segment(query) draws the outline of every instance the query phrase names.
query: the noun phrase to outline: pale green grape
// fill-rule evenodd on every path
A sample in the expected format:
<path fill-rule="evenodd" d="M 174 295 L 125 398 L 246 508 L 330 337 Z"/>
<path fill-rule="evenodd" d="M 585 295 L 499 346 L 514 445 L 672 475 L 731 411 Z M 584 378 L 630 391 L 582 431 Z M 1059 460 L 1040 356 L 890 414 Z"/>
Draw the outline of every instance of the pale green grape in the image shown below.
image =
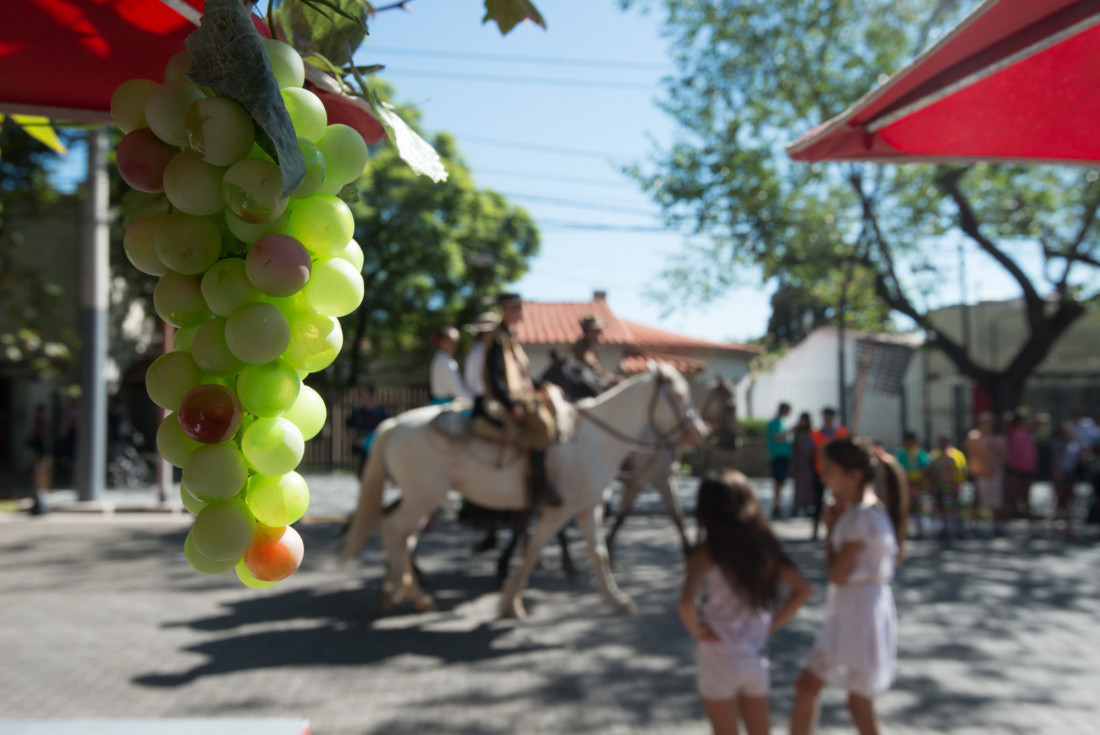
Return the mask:
<path fill-rule="evenodd" d="M 304 454 L 304 441 L 301 433 L 293 423 L 281 417 L 274 418 L 259 418 L 244 431 L 241 440 L 241 450 L 251 466 L 261 474 L 271 476 L 283 475 L 293 470 L 300 462 Z"/>
<path fill-rule="evenodd" d="M 310 255 L 302 244 L 291 236 L 279 233 L 270 233 L 257 240 L 249 250 L 245 258 L 246 272 L 251 283 L 264 293 L 276 297 L 288 297 L 300 291 L 310 277 L 312 265 Z"/>
<path fill-rule="evenodd" d="M 197 153 L 191 150 L 185 150 L 175 156 L 165 169 L 163 181 L 164 192 L 170 203 L 178 210 L 193 215 L 211 215 L 223 210 L 224 204 L 221 187 L 225 169 L 205 162 Z"/>
<path fill-rule="evenodd" d="M 296 50 L 288 44 L 274 39 L 262 38 L 264 48 L 272 67 L 275 78 L 280 88 L 293 87 L 303 87 L 305 79 L 304 62 Z"/>
<path fill-rule="evenodd" d="M 158 276 L 164 275 L 168 268 L 156 254 L 155 239 L 156 231 L 164 216 L 160 215 L 152 215 L 135 220 L 126 230 L 123 243 L 125 252 L 130 262 L 141 272 L 149 275 Z"/>
<path fill-rule="evenodd" d="M 308 509 L 310 497 L 307 483 L 301 475 L 292 471 L 277 477 L 254 475 L 249 481 L 245 499 L 255 518 L 264 525 L 273 527 L 287 526 L 300 520 Z"/>
<path fill-rule="evenodd" d="M 173 351 L 190 351 L 194 335 L 197 331 L 200 325 L 195 325 L 174 330 L 173 339 Z"/>
<path fill-rule="evenodd" d="M 361 273 L 365 262 L 365 256 L 362 249 L 356 240 L 352 239 L 343 250 L 336 254 L 336 257 L 342 258 L 352 264 L 356 271 Z"/>
<path fill-rule="evenodd" d="M 244 259 L 240 258 L 225 258 L 212 265 L 203 277 L 201 283 L 201 292 L 210 310 L 216 315 L 226 317 L 245 305 L 251 303 L 260 303 L 263 299 L 263 294 L 251 284 L 247 276 Z"/>
<path fill-rule="evenodd" d="M 208 503 L 197 498 L 189 492 L 185 485 L 180 484 L 180 496 L 181 502 L 185 509 L 193 515 L 196 516 Z"/>
<path fill-rule="evenodd" d="M 182 468 L 188 456 L 196 449 L 202 445 L 188 437 L 183 431 L 178 421 L 178 413 L 170 413 L 162 420 L 156 435 L 156 443 L 158 452 L 163 459 L 176 467 Z"/>
<path fill-rule="evenodd" d="M 218 260 L 222 249 L 222 240 L 217 227 L 212 219 L 193 215 L 181 211 L 162 217 L 159 222 L 154 240 L 157 257 L 172 271 L 186 275 L 195 276 L 203 273 Z"/>
<path fill-rule="evenodd" d="M 326 181 L 327 175 L 327 161 L 316 144 L 303 138 L 298 138 L 298 144 L 304 160 L 306 176 L 299 188 L 291 195 L 292 199 L 303 199 L 319 192 Z"/>
<path fill-rule="evenodd" d="M 293 320 L 298 313 L 313 311 L 306 302 L 303 294 L 300 291 L 288 297 L 268 297 L 267 301 L 277 307 L 289 320 Z"/>
<path fill-rule="evenodd" d="M 196 517 L 192 531 L 196 550 L 203 556 L 215 561 L 236 559 L 240 558 L 251 543 L 256 529 L 256 523 L 243 500 L 234 499 L 226 501 L 208 504 Z"/>
<path fill-rule="evenodd" d="M 185 75 L 189 68 L 191 63 L 190 53 L 185 47 L 172 56 L 166 65 L 164 73 L 164 82 L 177 81 L 187 82 Z"/>
<path fill-rule="evenodd" d="M 186 327 L 200 324 L 210 317 L 211 313 L 201 291 L 201 278 L 196 275 L 186 275 L 169 269 L 158 281 L 153 294 L 153 301 L 156 312 L 163 320 L 176 327 Z"/>
<path fill-rule="evenodd" d="M 260 364 L 270 362 L 281 356 L 290 342 L 290 330 L 288 320 L 276 306 L 268 303 L 248 304 L 233 313 L 227 318 L 225 332 L 226 343 L 230 351 L 239 359 L 251 364 Z"/>
<path fill-rule="evenodd" d="M 287 199 L 284 195 L 280 171 L 274 163 L 255 158 L 246 158 L 232 165 L 226 172 L 223 178 L 222 189 L 225 205 L 230 212 L 243 221 L 254 224 L 262 224 L 277 219 L 283 212 L 287 205 Z"/>
<path fill-rule="evenodd" d="M 263 581 L 256 578 L 250 573 L 243 559 L 237 562 L 234 568 L 236 574 L 240 582 L 249 588 L 258 589 L 266 589 L 276 585 L 282 580 L 270 581 Z"/>
<path fill-rule="evenodd" d="M 352 264 L 341 258 L 335 257 L 315 262 L 309 281 L 305 285 L 303 292 L 308 304 L 319 313 L 336 317 L 343 316 L 357 309 L 364 297 L 364 283 L 361 275 Z"/>
<path fill-rule="evenodd" d="M 285 228 L 289 217 L 289 211 L 285 210 L 279 217 L 267 223 L 255 224 L 245 222 L 232 214 L 228 209 L 224 213 L 226 223 L 229 229 L 234 236 L 243 242 L 249 244 L 253 243 L 265 234 L 282 232 Z"/>
<path fill-rule="evenodd" d="M 111 116 L 115 125 L 125 134 L 137 129 L 147 127 L 145 108 L 146 102 L 151 92 L 158 86 L 156 82 L 146 79 L 131 79 L 119 85 L 111 96 L 110 105 Z"/>
<path fill-rule="evenodd" d="M 189 146 L 206 162 L 218 166 L 230 166 L 249 154 L 254 144 L 255 136 L 254 124 L 248 112 L 236 102 L 230 99 L 218 97 L 198 99 L 189 108 L 185 122 L 185 129 Z"/>
<path fill-rule="evenodd" d="M 186 536 L 184 547 L 184 558 L 194 570 L 206 574 L 220 574 L 228 571 L 236 566 L 237 562 L 236 557 L 226 560 L 216 560 L 210 559 L 200 553 L 195 544 L 192 531 Z"/>
<path fill-rule="evenodd" d="M 188 145 L 184 123 L 188 110 L 193 102 L 206 96 L 198 87 L 184 81 L 172 81 L 163 83 L 149 93 L 145 108 L 148 126 L 159 139 L 172 146 L 181 147 Z"/>
<path fill-rule="evenodd" d="M 226 318 L 213 318 L 199 326 L 192 343 L 191 352 L 196 364 L 205 372 L 217 377 L 227 377 L 235 375 L 245 367 L 245 363 L 234 356 L 227 346 L 225 335 Z"/>
<path fill-rule="evenodd" d="M 320 191 L 325 194 L 336 194 L 344 185 L 355 181 L 361 177 L 369 157 L 368 148 L 362 137 L 355 129 L 343 124 L 334 124 L 328 126 L 317 144 L 326 161 L 327 175 L 325 184 Z"/>
<path fill-rule="evenodd" d="M 300 138 L 304 138 L 316 143 L 326 131 L 327 123 L 327 114 L 322 102 L 315 94 L 300 87 L 287 87 L 280 90 L 284 104 L 290 116 L 296 135 Z"/>
<path fill-rule="evenodd" d="M 348 242 L 354 236 L 354 219 L 351 211 L 346 203 L 334 196 L 324 195 L 316 195 L 297 203 L 291 212 L 286 232 L 300 241 L 312 253 L 317 256 L 332 256 L 346 248 Z"/>
<path fill-rule="evenodd" d="M 316 436 L 324 426 L 327 416 L 327 410 L 323 399 L 317 391 L 307 385 L 302 384 L 297 398 L 293 405 L 281 416 L 296 425 L 302 433 L 304 441 L 308 441 Z"/>
<path fill-rule="evenodd" d="M 243 490 L 248 480 L 248 469 L 243 455 L 234 442 L 225 441 L 214 444 L 205 444 L 195 449 L 187 458 L 183 467 L 182 482 L 195 497 L 205 502 L 211 502 L 231 499 Z"/>
<path fill-rule="evenodd" d="M 204 376 L 189 352 L 174 352 L 159 356 L 149 367 L 146 374 L 146 386 L 150 399 L 157 405 L 170 411 L 178 411 L 184 395 L 203 381 Z"/>
<path fill-rule="evenodd" d="M 285 356 L 295 368 L 312 372 L 320 371 L 332 363 L 338 355 L 342 345 L 342 332 L 338 319 L 310 311 L 296 312 L 290 321 L 290 337 Z"/>
<path fill-rule="evenodd" d="M 245 410 L 260 417 L 273 417 L 281 415 L 293 406 L 299 394 L 301 382 L 295 370 L 287 361 L 280 359 L 269 363 L 245 367 L 237 378 L 236 391 Z"/>

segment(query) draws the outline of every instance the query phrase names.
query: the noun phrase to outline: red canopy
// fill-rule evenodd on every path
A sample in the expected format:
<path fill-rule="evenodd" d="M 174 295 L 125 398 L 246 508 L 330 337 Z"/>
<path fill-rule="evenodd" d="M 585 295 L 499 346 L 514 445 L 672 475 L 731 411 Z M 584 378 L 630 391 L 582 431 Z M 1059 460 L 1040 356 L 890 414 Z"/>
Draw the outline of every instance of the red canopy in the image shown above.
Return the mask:
<path fill-rule="evenodd" d="M 110 122 L 109 107 L 111 94 L 120 83 L 133 78 L 146 78 L 161 82 L 166 62 L 183 47 L 185 37 L 197 26 L 205 0 L 0 0 L 0 113 L 20 113 L 81 122 Z M 343 99 L 340 95 L 314 89 L 325 103 L 331 123 L 342 122 L 356 128 L 370 144 L 378 141 L 385 133 L 362 100 Z M 324 84 L 320 74 L 312 74 L 310 78 Z M 257 27 L 267 36 L 266 27 L 258 22 Z"/>
<path fill-rule="evenodd" d="M 995 160 L 1084 164 L 1100 162 L 1100 135 L 1096 135 L 1100 112 L 1100 0 L 986 0 L 938 43 L 839 116 L 808 132 L 786 149 L 792 159 L 813 162 L 831 160 L 895 162 Z"/>

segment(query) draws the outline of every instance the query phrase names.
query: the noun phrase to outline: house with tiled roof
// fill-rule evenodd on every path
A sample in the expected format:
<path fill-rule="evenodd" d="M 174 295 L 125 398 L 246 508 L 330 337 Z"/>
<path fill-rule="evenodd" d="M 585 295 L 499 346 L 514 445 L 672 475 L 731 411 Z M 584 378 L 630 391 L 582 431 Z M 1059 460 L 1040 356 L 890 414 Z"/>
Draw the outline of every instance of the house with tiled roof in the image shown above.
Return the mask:
<path fill-rule="evenodd" d="M 734 342 L 713 342 L 682 335 L 619 318 L 609 307 L 606 291 L 596 291 L 591 302 L 556 302 L 524 301 L 523 319 L 517 326 L 517 336 L 529 356 L 533 375 L 540 375 L 550 363 L 550 352 L 565 354 L 582 334 L 580 322 L 588 316 L 598 317 L 604 324 L 603 336 L 596 352 L 606 369 L 628 375 L 643 371 L 650 359 L 673 365 L 690 380 L 705 380 L 718 376 L 736 381 L 749 372 L 750 361 L 763 351 L 758 347 Z"/>

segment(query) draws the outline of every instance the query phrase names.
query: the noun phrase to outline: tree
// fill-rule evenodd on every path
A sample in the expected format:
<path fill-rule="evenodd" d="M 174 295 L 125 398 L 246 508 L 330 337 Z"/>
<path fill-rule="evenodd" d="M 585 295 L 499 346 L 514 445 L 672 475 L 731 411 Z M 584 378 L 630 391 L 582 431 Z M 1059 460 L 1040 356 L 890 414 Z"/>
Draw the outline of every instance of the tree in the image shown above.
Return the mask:
<path fill-rule="evenodd" d="M 528 260 L 538 252 L 539 236 L 534 223 L 523 209 L 512 206 L 497 192 L 477 189 L 450 135 L 438 134 L 433 142 L 449 173 L 445 182 L 435 183 L 412 172 L 389 146 L 379 149 L 359 183 L 356 201 L 351 205 L 356 222 L 356 237 L 366 255 L 363 273 L 367 293 L 358 311 L 345 318 L 346 349 L 350 342 L 346 380 L 352 383 L 363 368 L 364 347 L 370 345 L 370 355 L 395 354 L 427 345 L 426 336 L 443 325 L 468 320 L 485 307 L 481 300 L 524 274 Z"/>
<path fill-rule="evenodd" d="M 670 223 L 690 228 L 691 236 L 664 281 L 673 298 L 713 298 L 735 284 L 739 269 L 759 265 L 767 278 L 799 269 L 822 277 L 852 262 L 869 270 L 877 297 L 890 309 L 913 320 L 962 373 L 987 388 L 997 410 L 1016 408 L 1028 377 L 1060 336 L 1098 300 L 1093 268 L 1100 263 L 1097 223 L 1100 189 L 1097 171 L 1049 167 L 838 164 L 800 164 L 787 159 L 783 146 L 839 113 L 956 22 L 966 9 L 956 0 L 842 0 L 768 3 L 720 0 L 665 0 L 666 27 L 678 68 L 662 107 L 680 124 L 677 139 L 669 149 L 657 151 L 648 169 L 632 170 L 645 190 L 661 205 Z M 944 233 L 960 232 L 1017 282 L 1021 291 L 1030 334 L 1005 367 L 980 364 L 959 340 L 936 328 L 920 283 L 942 281 Z M 1043 274 L 1035 278 L 1021 265 L 1030 254 L 1042 258 Z M 645 0 L 623 0 L 623 6 L 650 6 Z"/>

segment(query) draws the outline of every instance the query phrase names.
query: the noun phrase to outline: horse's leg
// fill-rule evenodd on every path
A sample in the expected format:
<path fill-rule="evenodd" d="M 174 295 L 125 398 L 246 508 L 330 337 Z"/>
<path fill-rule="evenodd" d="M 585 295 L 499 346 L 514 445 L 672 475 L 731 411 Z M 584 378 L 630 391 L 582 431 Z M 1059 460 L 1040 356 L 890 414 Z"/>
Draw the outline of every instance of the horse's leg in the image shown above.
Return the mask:
<path fill-rule="evenodd" d="M 522 541 L 526 540 L 527 529 L 530 522 L 531 510 L 521 510 L 512 512 L 513 532 L 509 541 L 498 558 L 496 580 L 498 589 L 502 588 L 507 577 L 512 557 Z"/>
<path fill-rule="evenodd" d="M 540 518 L 533 531 L 529 534 L 522 563 L 509 576 L 501 593 L 500 606 L 501 617 L 523 618 L 527 615 L 522 602 L 521 594 L 527 583 L 529 576 L 536 564 L 543 546 L 564 526 L 568 519 L 568 513 L 561 507 L 551 507 L 543 506 L 540 510 Z"/>
<path fill-rule="evenodd" d="M 666 512 L 676 527 L 680 537 L 683 552 L 687 555 L 691 549 L 691 545 L 688 539 L 684 521 L 683 511 L 676 492 L 675 483 L 669 465 L 669 470 L 661 480 L 656 483 L 662 498 Z"/>
<path fill-rule="evenodd" d="M 434 610 L 434 601 L 421 588 L 412 569 L 411 551 L 415 548 L 416 538 L 427 515 L 436 504 L 430 499 L 419 498 L 415 502 L 407 492 L 404 501 L 386 518 L 383 529 L 383 542 L 385 547 L 389 572 L 383 587 L 382 608 L 386 609 L 406 601 L 412 602 L 417 611 Z"/>
<path fill-rule="evenodd" d="M 579 584 L 579 575 L 570 554 L 568 544 L 568 538 L 565 526 L 557 534 L 561 551 L 562 565 L 563 570 L 567 578 L 571 585 L 576 586 Z"/>
<path fill-rule="evenodd" d="M 635 502 L 645 486 L 645 478 L 635 471 L 634 475 L 623 481 L 622 486 L 622 496 L 619 506 L 616 510 L 612 525 L 606 536 L 606 545 L 610 556 L 614 540 L 619 529 L 631 511 Z"/>
<path fill-rule="evenodd" d="M 615 612 L 622 614 L 634 613 L 635 607 L 631 599 L 617 587 L 611 572 L 607 549 L 604 543 L 601 524 L 602 518 L 602 508 L 599 504 L 576 515 L 576 519 L 579 528 L 585 539 L 596 573 L 597 582 L 602 596 Z"/>

